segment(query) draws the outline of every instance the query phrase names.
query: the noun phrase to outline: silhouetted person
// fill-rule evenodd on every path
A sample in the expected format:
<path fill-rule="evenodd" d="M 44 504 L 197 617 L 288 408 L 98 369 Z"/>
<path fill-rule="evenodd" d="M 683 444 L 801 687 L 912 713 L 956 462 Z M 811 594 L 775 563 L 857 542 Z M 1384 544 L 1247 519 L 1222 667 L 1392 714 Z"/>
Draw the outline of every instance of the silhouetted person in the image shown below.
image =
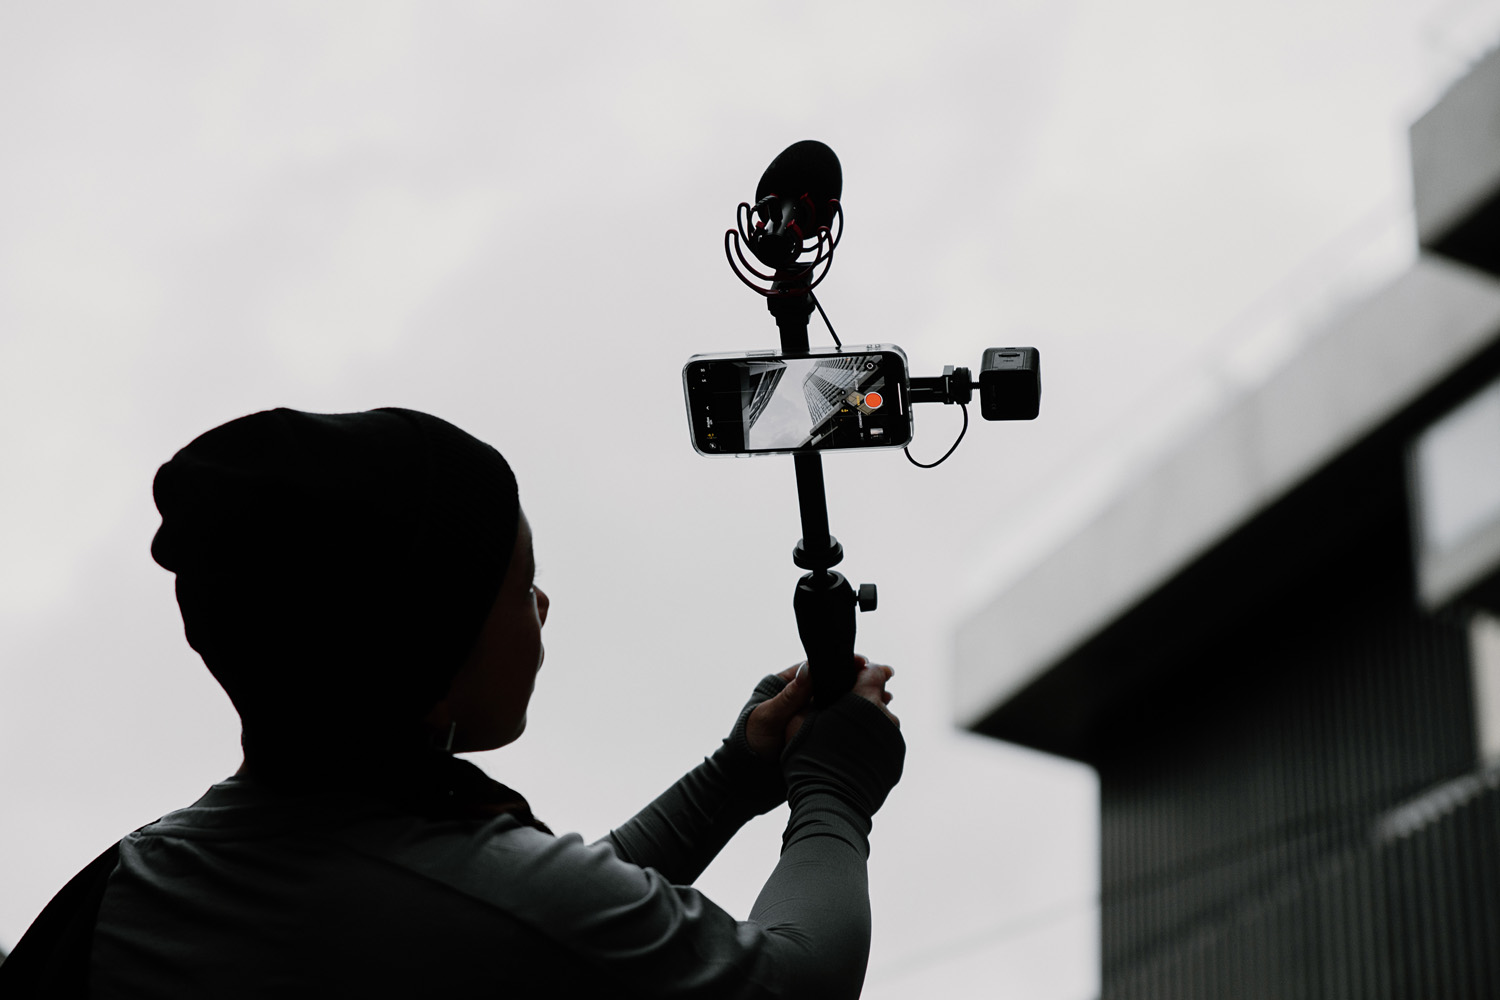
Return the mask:
<path fill-rule="evenodd" d="M 43 982 L 90 997 L 495 996 L 844 997 L 860 992 L 870 943 L 866 864 L 870 819 L 900 775 L 905 746 L 885 703 L 889 668 L 864 663 L 854 692 L 825 710 L 807 711 L 811 685 L 793 669 L 762 680 L 720 747 L 637 815 L 595 844 L 549 832 L 518 794 L 451 754 L 499 748 L 523 733 L 550 601 L 535 584 L 532 537 L 509 466 L 495 450 L 438 418 L 403 409 L 320 416 L 280 408 L 238 419 L 198 437 L 158 471 L 154 492 L 163 520 L 151 553 L 174 574 L 187 637 L 231 698 L 242 719 L 244 766 L 193 804 L 131 834 L 62 892 L 0 968 L 0 994 L 23 996 Z M 790 800 L 782 856 L 746 920 L 740 922 L 688 887 L 745 821 Z M 629 747 L 597 746 L 600 755 L 629 753 Z"/>

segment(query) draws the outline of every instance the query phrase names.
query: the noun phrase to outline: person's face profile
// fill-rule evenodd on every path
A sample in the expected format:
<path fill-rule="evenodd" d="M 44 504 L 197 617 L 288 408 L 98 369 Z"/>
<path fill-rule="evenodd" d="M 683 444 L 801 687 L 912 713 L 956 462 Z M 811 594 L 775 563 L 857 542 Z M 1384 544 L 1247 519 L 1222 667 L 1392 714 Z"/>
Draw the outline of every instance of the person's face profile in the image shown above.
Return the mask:
<path fill-rule="evenodd" d="M 453 751 L 466 752 L 493 749 L 515 741 L 525 729 L 527 708 L 545 652 L 540 635 L 551 603 L 545 592 L 535 586 L 535 562 L 531 529 L 523 512 L 520 516 L 512 557 L 505 577 L 473 649 L 454 678 L 446 697 L 428 714 L 428 722 L 441 730 L 454 725 Z"/>

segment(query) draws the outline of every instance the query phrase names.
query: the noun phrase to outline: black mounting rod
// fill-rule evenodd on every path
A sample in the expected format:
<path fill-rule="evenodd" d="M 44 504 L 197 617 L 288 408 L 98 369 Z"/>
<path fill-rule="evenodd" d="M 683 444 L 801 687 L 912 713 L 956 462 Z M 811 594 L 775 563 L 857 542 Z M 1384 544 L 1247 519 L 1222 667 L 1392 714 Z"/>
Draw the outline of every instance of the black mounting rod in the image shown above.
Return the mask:
<path fill-rule="evenodd" d="M 873 609 L 876 600 L 873 585 L 862 585 L 860 598 L 843 575 L 831 569 L 843 559 L 842 547 L 830 533 L 821 456 L 814 452 L 800 452 L 793 455 L 803 536 L 792 553 L 795 565 L 809 571 L 799 579 L 794 595 L 794 612 L 812 680 L 815 705 L 827 705 L 851 688 L 858 670 L 854 657 L 856 606 Z M 808 320 L 813 308 L 806 271 L 781 270 L 766 303 L 778 325 L 783 353 L 791 355 L 808 353 Z"/>

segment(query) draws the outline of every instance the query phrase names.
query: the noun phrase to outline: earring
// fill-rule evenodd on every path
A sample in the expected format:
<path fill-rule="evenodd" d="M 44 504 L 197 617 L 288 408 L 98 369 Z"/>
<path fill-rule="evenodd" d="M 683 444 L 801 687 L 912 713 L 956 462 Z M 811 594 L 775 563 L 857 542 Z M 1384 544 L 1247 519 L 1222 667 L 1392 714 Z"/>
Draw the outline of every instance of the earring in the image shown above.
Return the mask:
<path fill-rule="evenodd" d="M 451 754 L 456 730 L 456 720 L 450 722 L 450 723 L 443 748 L 443 752 Z"/>

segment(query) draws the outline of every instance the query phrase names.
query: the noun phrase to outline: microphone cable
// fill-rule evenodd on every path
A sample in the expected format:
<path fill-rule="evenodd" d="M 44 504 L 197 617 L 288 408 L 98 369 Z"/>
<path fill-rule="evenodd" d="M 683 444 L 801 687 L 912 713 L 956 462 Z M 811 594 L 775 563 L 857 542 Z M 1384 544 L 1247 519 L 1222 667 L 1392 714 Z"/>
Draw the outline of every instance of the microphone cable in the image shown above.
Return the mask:
<path fill-rule="evenodd" d="M 833 328 L 829 319 L 821 304 L 815 294 L 809 291 L 809 296 L 817 309 L 835 343 L 836 347 L 842 350 L 842 344 Z"/>
<path fill-rule="evenodd" d="M 919 468 L 926 469 L 934 468 L 951 456 L 961 442 L 969 424 L 966 404 L 958 404 L 963 412 L 963 424 L 960 434 L 953 444 L 943 456 L 934 462 L 929 464 L 920 463 L 910 455 L 909 446 L 903 449 L 906 456 L 911 463 Z"/>

